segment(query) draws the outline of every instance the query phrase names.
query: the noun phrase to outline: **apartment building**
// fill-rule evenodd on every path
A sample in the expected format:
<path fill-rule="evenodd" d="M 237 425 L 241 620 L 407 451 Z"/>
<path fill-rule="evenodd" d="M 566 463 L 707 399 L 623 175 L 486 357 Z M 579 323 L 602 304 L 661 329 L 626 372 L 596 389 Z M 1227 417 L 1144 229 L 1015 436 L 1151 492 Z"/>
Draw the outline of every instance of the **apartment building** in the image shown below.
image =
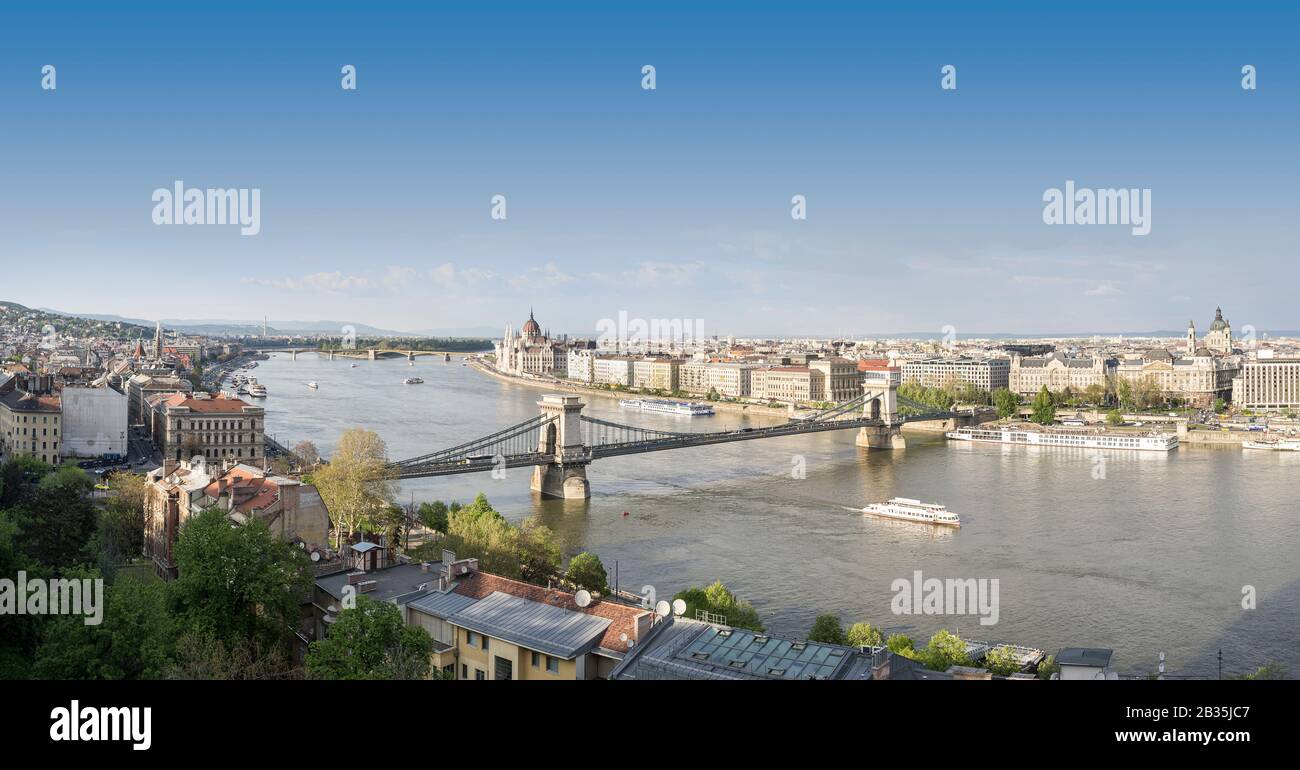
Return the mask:
<path fill-rule="evenodd" d="M 315 486 L 251 466 L 237 463 L 210 464 L 200 456 L 192 461 L 167 461 L 146 476 L 145 529 L 144 554 L 152 560 L 159 577 L 170 580 L 178 574 L 172 551 L 180 529 L 194 514 L 214 508 L 223 511 L 231 522 L 243 525 L 255 519 L 262 521 L 282 540 L 323 547 L 328 541 L 330 513 Z"/>
<path fill-rule="evenodd" d="M 203 394 L 153 394 L 146 401 L 151 419 L 151 433 L 164 458 L 178 461 L 199 455 L 210 461 L 228 459 L 258 461 L 264 456 L 264 409 L 237 398 L 213 397 Z"/>
<path fill-rule="evenodd" d="M 593 384 L 630 386 L 633 380 L 633 358 L 622 356 L 597 356 L 592 359 Z"/>
<path fill-rule="evenodd" d="M 127 397 L 128 409 L 127 419 L 130 425 L 149 425 L 150 417 L 146 411 L 145 401 L 148 396 L 159 393 L 191 392 L 193 387 L 189 380 L 172 374 L 137 373 L 126 380 L 124 389 Z"/>
<path fill-rule="evenodd" d="M 742 398 L 751 396 L 751 373 L 760 367 L 756 365 L 726 362 L 704 362 L 694 361 L 683 363 L 679 368 L 679 388 L 689 393 L 706 394 L 713 390 L 723 397 Z"/>
<path fill-rule="evenodd" d="M 825 375 L 823 371 L 804 366 L 782 366 L 754 370 L 751 375 L 751 394 L 753 398 L 784 403 L 803 403 L 820 402 L 825 400 Z"/>
<path fill-rule="evenodd" d="M 964 383 L 989 391 L 1008 387 L 1011 362 L 1005 358 L 974 359 L 963 356 L 927 358 L 904 363 L 902 370 L 902 380 L 906 383 L 916 383 L 926 387 L 945 388 L 957 386 Z"/>
<path fill-rule="evenodd" d="M 1232 402 L 1236 407 L 1254 410 L 1294 410 L 1300 407 L 1300 358 L 1262 358 L 1244 363 L 1238 375 L 1232 381 Z"/>
<path fill-rule="evenodd" d="M 567 353 L 566 377 L 579 382 L 591 384 L 595 381 L 594 364 L 596 357 L 593 350 L 584 348 L 569 348 Z"/>
<path fill-rule="evenodd" d="M 634 359 L 632 363 L 632 378 L 631 387 L 641 389 L 656 389 L 667 392 L 679 390 L 679 369 L 682 363 L 679 359 Z"/>
<path fill-rule="evenodd" d="M 447 562 L 437 588 L 404 604 L 407 624 L 423 626 L 435 640 L 435 666 L 463 680 L 581 680 L 606 679 L 633 646 L 651 630 L 652 612 L 598 597 L 581 607 L 575 595 L 478 571 L 476 560 Z"/>
<path fill-rule="evenodd" d="M 51 465 L 58 465 L 62 441 L 62 405 L 59 395 L 31 393 L 15 387 L 0 395 L 0 453 L 7 457 L 20 454 L 32 455 Z"/>

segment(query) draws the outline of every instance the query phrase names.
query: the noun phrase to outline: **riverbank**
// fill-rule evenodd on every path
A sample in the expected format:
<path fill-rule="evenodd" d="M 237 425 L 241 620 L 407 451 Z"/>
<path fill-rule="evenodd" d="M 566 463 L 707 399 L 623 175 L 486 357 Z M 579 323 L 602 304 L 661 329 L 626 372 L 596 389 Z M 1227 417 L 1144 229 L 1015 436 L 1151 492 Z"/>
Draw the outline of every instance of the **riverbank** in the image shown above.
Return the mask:
<path fill-rule="evenodd" d="M 577 383 L 554 380 L 534 380 L 507 375 L 495 370 L 480 360 L 468 360 L 469 366 L 500 381 L 544 391 L 573 393 L 617 400 L 637 397 L 638 394 L 593 387 Z M 722 401 L 707 401 L 697 400 L 698 403 L 706 403 L 719 412 L 778 418 L 788 417 L 788 408 L 784 406 L 775 408 L 760 404 L 744 404 Z"/>

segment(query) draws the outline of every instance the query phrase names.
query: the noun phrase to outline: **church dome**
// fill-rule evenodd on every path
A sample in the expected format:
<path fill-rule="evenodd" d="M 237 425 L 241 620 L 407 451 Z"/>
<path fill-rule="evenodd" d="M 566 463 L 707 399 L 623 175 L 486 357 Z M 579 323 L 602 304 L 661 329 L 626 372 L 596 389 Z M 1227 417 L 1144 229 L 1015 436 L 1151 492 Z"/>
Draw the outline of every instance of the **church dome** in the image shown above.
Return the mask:
<path fill-rule="evenodd" d="M 1216 307 L 1216 316 L 1210 328 L 1211 331 L 1221 331 L 1227 328 L 1227 323 L 1223 317 L 1221 310 L 1221 308 Z"/>
<path fill-rule="evenodd" d="M 530 311 L 530 317 L 524 324 L 522 328 L 523 335 L 540 336 L 541 330 L 539 325 L 534 318 L 531 309 Z"/>

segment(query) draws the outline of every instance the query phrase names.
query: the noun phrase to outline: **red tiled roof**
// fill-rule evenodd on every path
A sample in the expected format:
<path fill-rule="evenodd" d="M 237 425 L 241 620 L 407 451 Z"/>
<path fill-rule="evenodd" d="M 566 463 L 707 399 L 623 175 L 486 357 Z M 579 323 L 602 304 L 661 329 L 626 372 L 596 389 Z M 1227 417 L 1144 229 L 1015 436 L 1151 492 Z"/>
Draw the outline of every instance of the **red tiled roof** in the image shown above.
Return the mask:
<path fill-rule="evenodd" d="M 213 413 L 240 413 L 244 407 L 250 406 L 243 399 L 219 397 L 200 399 L 186 393 L 175 393 L 168 396 L 165 401 L 166 405 L 172 407 L 186 407 L 196 412 Z"/>
<path fill-rule="evenodd" d="M 636 640 L 637 619 L 648 611 L 609 601 L 598 601 L 584 608 L 577 605 L 573 595 L 556 589 L 550 589 L 483 572 L 474 572 L 458 581 L 453 592 L 477 599 L 481 599 L 497 591 L 533 601 L 612 620 L 603 635 L 598 646 L 615 651 L 626 652 L 630 647 L 621 638 L 625 633 L 630 640 Z"/>

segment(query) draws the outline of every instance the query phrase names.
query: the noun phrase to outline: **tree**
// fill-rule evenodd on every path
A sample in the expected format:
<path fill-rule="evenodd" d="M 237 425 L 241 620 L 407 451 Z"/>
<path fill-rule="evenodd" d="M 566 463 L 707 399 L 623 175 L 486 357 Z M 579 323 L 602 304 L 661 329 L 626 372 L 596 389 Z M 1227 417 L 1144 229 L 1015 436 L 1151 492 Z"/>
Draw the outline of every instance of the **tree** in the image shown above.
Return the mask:
<path fill-rule="evenodd" d="M 673 600 L 680 599 L 686 603 L 685 617 L 692 618 L 697 617 L 697 611 L 704 611 L 724 617 L 726 625 L 760 632 L 764 630 L 756 610 L 749 602 L 739 598 L 719 581 L 704 588 L 688 588 L 675 595 Z"/>
<path fill-rule="evenodd" d="M 1086 387 L 1084 393 L 1088 402 L 1099 407 L 1104 405 L 1107 399 L 1107 388 L 1105 384 L 1099 383 L 1092 383 Z"/>
<path fill-rule="evenodd" d="M 559 573 L 562 560 L 561 550 L 553 531 L 542 523 L 538 517 L 532 516 L 525 520 L 518 532 L 517 543 L 517 557 L 519 564 L 519 578 L 527 582 L 541 584 Z"/>
<path fill-rule="evenodd" d="M 428 528 L 445 534 L 448 529 L 448 507 L 441 501 L 435 501 L 431 503 L 421 503 L 418 510 L 419 517 L 422 523 Z"/>
<path fill-rule="evenodd" d="M 969 665 L 969 660 L 964 641 L 946 630 L 939 630 L 929 641 L 925 649 L 921 653 L 921 659 L 928 668 L 937 671 L 944 671 L 954 665 Z"/>
<path fill-rule="evenodd" d="M 306 655 L 305 668 L 308 677 L 314 679 L 347 680 L 370 679 L 428 679 L 433 649 L 432 639 L 422 627 L 404 625 L 400 610 L 390 602 L 377 602 L 360 595 L 355 607 L 342 610 L 325 638 L 311 642 Z"/>
<path fill-rule="evenodd" d="M 880 630 L 865 622 L 861 622 L 851 625 L 846 634 L 846 641 L 849 646 L 858 647 L 879 647 L 884 645 L 884 639 Z"/>
<path fill-rule="evenodd" d="M 844 631 L 839 617 L 833 614 L 825 614 L 817 616 L 808 636 L 808 641 L 842 645 L 846 643 Z"/>
<path fill-rule="evenodd" d="M 1215 399 L 1213 409 L 1214 413 L 1223 413 L 1226 408 L 1226 400 L 1220 397 Z"/>
<path fill-rule="evenodd" d="M 888 637 L 886 641 L 886 646 L 891 652 L 908 658 L 915 659 L 917 654 L 914 648 L 914 641 L 909 637 L 899 632 Z"/>
<path fill-rule="evenodd" d="M 1115 427 L 1122 425 L 1124 422 L 1124 418 L 1121 412 L 1117 409 L 1109 411 L 1106 420 L 1108 425 Z"/>
<path fill-rule="evenodd" d="M 996 675 L 1008 676 L 1020 670 L 1020 664 L 1012 647 L 1005 645 L 999 645 L 988 652 L 984 661 L 986 669 Z"/>
<path fill-rule="evenodd" d="M 608 575 L 599 557 L 588 552 L 583 552 L 571 558 L 566 574 L 569 582 L 582 589 L 597 593 L 606 593 L 608 589 Z"/>
<path fill-rule="evenodd" d="M 1277 664 L 1270 663 L 1262 666 L 1252 672 L 1235 677 L 1229 677 L 1234 679 L 1249 680 L 1282 680 L 1286 679 L 1287 669 Z"/>
<path fill-rule="evenodd" d="M 336 545 L 341 549 L 344 536 L 360 530 L 371 530 L 379 526 L 394 504 L 396 489 L 388 463 L 386 445 L 377 433 L 354 427 L 343 433 L 331 462 L 313 475 L 313 481 L 325 502 L 330 513 L 336 536 Z"/>
<path fill-rule="evenodd" d="M 1053 397 L 1045 385 L 1044 385 L 1034 399 L 1031 405 L 1032 409 L 1031 420 L 1036 423 L 1043 425 L 1048 425 L 1055 421 L 1056 407 Z"/>
<path fill-rule="evenodd" d="M 993 401 L 999 417 L 1004 419 L 1014 417 L 1018 411 L 1019 401 L 1018 395 L 1005 388 L 1001 388 L 993 391 Z"/>
<path fill-rule="evenodd" d="M 1135 409 L 1136 405 L 1134 398 L 1132 385 L 1128 379 L 1120 378 L 1116 384 L 1115 389 L 1115 394 L 1121 409 L 1124 411 L 1131 411 Z"/>
<path fill-rule="evenodd" d="M 144 540 L 146 484 L 144 477 L 128 472 L 119 472 L 108 476 L 109 497 L 99 517 L 97 540 L 103 556 L 102 569 L 107 569 L 140 555 L 143 550 Z"/>
<path fill-rule="evenodd" d="M 275 537 L 261 520 L 253 519 L 244 525 L 233 525 L 222 510 L 213 508 L 192 516 L 180 530 L 173 552 L 180 576 L 171 584 L 174 612 L 182 632 L 207 634 L 229 646 L 242 641 L 254 641 L 269 649 L 286 640 L 299 623 L 300 604 L 312 587 L 310 563 L 300 549 Z"/>
<path fill-rule="evenodd" d="M 133 577 L 122 577 L 105 589 L 102 622 L 98 625 L 86 625 L 82 615 L 62 615 L 52 618 L 33 664 L 32 675 L 39 679 L 115 680 L 160 678 L 171 664 L 175 638 L 172 618 L 167 610 L 166 585 L 155 579 L 146 581 Z M 98 577 L 97 573 L 87 572 L 79 575 L 66 574 L 62 577 Z"/>
<path fill-rule="evenodd" d="M 291 451 L 302 467 L 308 469 L 314 469 L 319 465 L 320 461 L 319 451 L 314 443 L 308 440 L 304 440 L 295 445 Z"/>
<path fill-rule="evenodd" d="M 175 661 L 165 674 L 165 679 L 178 680 L 264 680 L 301 678 L 301 671 L 293 666 L 280 647 L 265 648 L 256 640 L 240 640 L 227 644 L 209 634 L 190 631 L 177 639 Z"/>
<path fill-rule="evenodd" d="M 1054 656 L 1048 655 L 1037 665 L 1036 674 L 1040 680 L 1050 680 L 1052 675 L 1059 673 L 1060 667 Z"/>
<path fill-rule="evenodd" d="M 86 547 L 97 526 L 97 511 L 88 496 L 94 485 L 85 472 L 72 465 L 65 465 L 42 476 L 25 501 L 13 509 L 13 520 L 22 532 L 20 542 L 28 555 L 37 562 L 53 568 L 58 568 L 86 562 L 89 555 Z"/>

